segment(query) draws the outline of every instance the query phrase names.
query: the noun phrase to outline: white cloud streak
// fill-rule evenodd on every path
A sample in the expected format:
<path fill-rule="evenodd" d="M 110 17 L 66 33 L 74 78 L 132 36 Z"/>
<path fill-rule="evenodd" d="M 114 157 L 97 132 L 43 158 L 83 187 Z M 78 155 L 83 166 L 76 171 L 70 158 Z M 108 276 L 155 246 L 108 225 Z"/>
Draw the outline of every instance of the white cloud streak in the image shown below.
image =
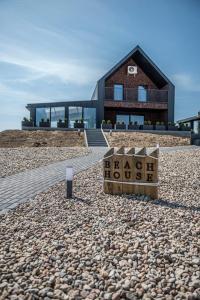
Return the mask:
<path fill-rule="evenodd" d="M 176 86 L 186 91 L 195 92 L 200 92 L 200 81 L 194 78 L 189 74 L 183 73 L 176 73 L 178 74 L 174 74 L 172 77 L 174 81 Z"/>
<path fill-rule="evenodd" d="M 75 61 L 65 60 L 64 62 L 54 61 L 50 59 L 39 57 L 32 57 L 31 59 L 24 57 L 25 58 L 19 57 L 14 57 L 4 53 L 4 54 L 0 53 L 0 61 L 8 63 L 17 65 L 28 69 L 35 74 L 26 80 L 32 80 L 44 77 L 55 76 L 60 79 L 64 83 L 74 83 L 78 85 L 84 85 L 89 83 L 94 80 L 98 72 L 94 69 L 90 68 L 86 66 L 80 61 Z"/>

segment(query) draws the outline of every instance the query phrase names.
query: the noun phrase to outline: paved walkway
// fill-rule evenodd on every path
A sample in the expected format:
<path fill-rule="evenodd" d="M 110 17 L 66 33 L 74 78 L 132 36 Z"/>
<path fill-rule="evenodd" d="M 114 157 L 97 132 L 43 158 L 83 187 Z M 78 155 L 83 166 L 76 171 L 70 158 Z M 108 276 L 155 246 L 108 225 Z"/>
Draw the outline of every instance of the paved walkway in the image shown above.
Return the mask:
<path fill-rule="evenodd" d="M 66 170 L 66 166 L 69 165 L 74 167 L 74 173 L 76 174 L 90 167 L 94 164 L 98 162 L 109 149 L 105 147 L 95 147 L 91 148 L 91 152 L 89 155 L 58 162 L 41 167 L 31 170 L 26 171 L 0 179 L 0 213 L 6 212 L 6 210 L 14 208 L 18 204 L 27 201 L 27 200 L 35 197 L 39 193 L 48 190 L 50 186 L 52 186 L 57 183 L 65 179 Z"/>
<path fill-rule="evenodd" d="M 107 152 L 108 148 L 104 147 L 91 147 L 91 152 L 89 155 L 71 159 L 55 163 L 35 169 L 23 172 L 10 176 L 0 179 L 0 213 L 3 213 L 10 209 L 14 208 L 18 204 L 26 201 L 35 197 L 38 193 L 43 192 L 49 189 L 49 187 L 65 179 L 65 171 L 67 165 L 72 165 L 74 168 L 74 173 L 76 174 L 90 167 L 101 159 L 102 159 L 103 155 Z M 168 152 L 180 150 L 189 151 L 198 148 L 197 146 L 183 146 L 181 147 L 173 147 L 159 148 L 163 152 Z"/>

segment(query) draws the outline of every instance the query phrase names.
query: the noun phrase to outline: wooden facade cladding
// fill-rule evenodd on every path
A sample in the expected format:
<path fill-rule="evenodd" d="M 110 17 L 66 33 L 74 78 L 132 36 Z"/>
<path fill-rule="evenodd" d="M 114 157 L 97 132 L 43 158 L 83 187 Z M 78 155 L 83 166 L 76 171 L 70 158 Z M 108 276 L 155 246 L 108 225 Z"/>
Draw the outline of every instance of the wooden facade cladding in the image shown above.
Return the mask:
<path fill-rule="evenodd" d="M 129 108 L 146 109 L 156 109 L 167 110 L 168 108 L 168 104 L 166 103 L 160 103 L 156 102 L 152 103 L 145 102 L 145 103 L 134 102 L 116 101 L 111 101 L 107 100 L 105 101 L 104 102 L 104 107 L 117 108 Z"/>

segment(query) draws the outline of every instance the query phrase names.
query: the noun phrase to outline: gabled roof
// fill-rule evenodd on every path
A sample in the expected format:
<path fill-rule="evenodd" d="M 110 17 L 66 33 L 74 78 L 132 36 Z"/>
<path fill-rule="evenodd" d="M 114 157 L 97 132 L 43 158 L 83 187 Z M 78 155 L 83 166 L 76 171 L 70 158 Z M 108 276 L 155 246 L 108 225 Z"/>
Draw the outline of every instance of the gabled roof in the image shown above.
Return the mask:
<path fill-rule="evenodd" d="M 154 63 L 141 48 L 138 44 L 131 52 L 122 59 L 112 68 L 98 81 L 105 80 L 121 67 L 128 59 L 133 58 L 135 62 L 143 71 L 149 78 L 151 78 L 154 83 L 160 88 L 161 88 L 167 84 L 169 84 L 173 85 L 172 83 L 164 74 Z"/>

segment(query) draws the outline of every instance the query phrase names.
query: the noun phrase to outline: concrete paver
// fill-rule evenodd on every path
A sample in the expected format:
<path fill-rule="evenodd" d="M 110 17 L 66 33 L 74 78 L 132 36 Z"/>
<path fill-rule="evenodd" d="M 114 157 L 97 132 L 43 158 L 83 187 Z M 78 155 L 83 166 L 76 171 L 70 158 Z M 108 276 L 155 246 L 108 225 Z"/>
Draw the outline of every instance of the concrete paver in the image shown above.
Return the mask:
<path fill-rule="evenodd" d="M 90 147 L 91 151 L 89 155 L 58 162 L 54 163 L 38 168 L 32 170 L 28 170 L 17 174 L 0 179 L 0 213 L 3 213 L 21 203 L 33 198 L 41 192 L 48 190 L 48 188 L 57 183 L 65 179 L 65 174 L 66 166 L 72 165 L 74 169 L 74 173 L 76 174 L 90 167 L 101 159 L 102 159 L 104 154 L 108 151 L 108 147 Z M 170 152 L 180 150 L 189 151 L 192 149 L 197 149 L 200 147 L 194 146 L 182 146 L 180 147 L 170 147 L 160 148 L 161 152 Z"/>
<path fill-rule="evenodd" d="M 51 186 L 65 179 L 65 174 L 66 166 L 72 165 L 74 169 L 74 175 L 90 167 L 94 164 L 98 162 L 103 156 L 108 149 L 109 148 L 103 147 L 96 147 L 91 149 L 91 153 L 89 155 L 71 159 L 51 164 L 38 168 L 32 170 L 28 170 L 17 174 L 0 179 L 0 213 L 3 213 L 19 204 L 28 200 L 35 197 L 37 194 L 46 190 Z"/>

